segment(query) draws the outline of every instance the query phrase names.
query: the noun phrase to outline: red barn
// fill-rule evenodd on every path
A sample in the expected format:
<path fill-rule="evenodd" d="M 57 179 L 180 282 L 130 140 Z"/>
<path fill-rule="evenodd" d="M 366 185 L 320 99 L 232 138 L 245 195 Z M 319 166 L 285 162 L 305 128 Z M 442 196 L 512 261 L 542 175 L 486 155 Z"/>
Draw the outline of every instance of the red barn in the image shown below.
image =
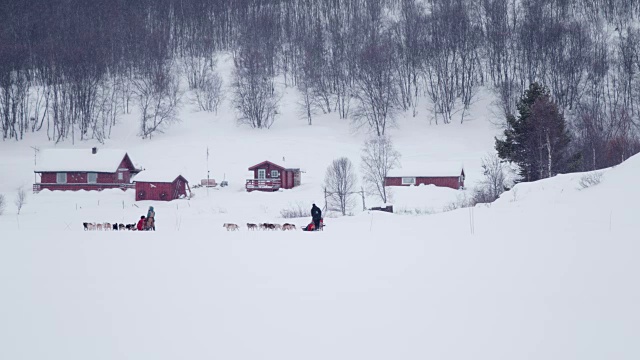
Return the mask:
<path fill-rule="evenodd" d="M 136 194 L 136 201 L 148 200 L 161 201 L 169 201 L 182 198 L 187 197 L 187 190 L 190 196 L 191 191 L 187 180 L 181 175 L 173 176 L 169 176 L 159 173 L 150 172 L 145 170 L 134 178 Z"/>
<path fill-rule="evenodd" d="M 428 164 L 420 167 L 409 169 L 405 168 L 397 169 L 393 169 L 385 179 L 385 186 L 402 186 L 433 185 L 441 187 L 448 187 L 454 189 L 464 189 L 465 176 L 464 169 L 460 166 L 431 166 Z"/>
<path fill-rule="evenodd" d="M 276 191 L 282 188 L 287 190 L 300 185 L 301 181 L 301 172 L 299 168 L 285 168 L 269 161 L 264 161 L 251 167 L 247 170 L 253 171 L 254 175 L 253 179 L 246 179 L 246 190 L 250 192 L 255 190 L 262 191 Z"/>
<path fill-rule="evenodd" d="M 126 189 L 133 187 L 130 178 L 142 170 L 136 168 L 125 150 L 99 149 L 95 147 L 91 149 L 49 149 L 41 151 L 37 159 L 34 173 L 40 174 L 40 181 L 33 184 L 33 191 L 37 192 L 43 189 L 54 190 L 100 190 L 112 188 Z"/>

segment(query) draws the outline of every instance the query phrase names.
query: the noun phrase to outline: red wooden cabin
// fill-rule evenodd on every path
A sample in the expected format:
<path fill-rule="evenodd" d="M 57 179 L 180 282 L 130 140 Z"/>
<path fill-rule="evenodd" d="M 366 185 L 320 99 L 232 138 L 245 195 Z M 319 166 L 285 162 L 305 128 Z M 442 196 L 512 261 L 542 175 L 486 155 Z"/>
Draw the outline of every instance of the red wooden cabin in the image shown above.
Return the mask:
<path fill-rule="evenodd" d="M 134 178 L 136 194 L 136 201 L 148 200 L 161 201 L 169 201 L 186 197 L 191 193 L 188 181 L 181 175 L 173 176 L 169 176 L 159 173 L 149 172 L 145 170 Z"/>
<path fill-rule="evenodd" d="M 34 173 L 40 174 L 40 181 L 33 184 L 33 191 L 37 192 L 43 189 L 54 190 L 100 190 L 112 188 L 119 188 L 123 189 L 132 188 L 131 178 L 141 170 L 136 168 L 125 150 L 99 149 L 95 147 L 91 149 L 49 149 L 41 151 L 37 159 Z"/>
<path fill-rule="evenodd" d="M 301 181 L 301 172 L 299 168 L 285 168 L 269 161 L 264 161 L 251 167 L 247 170 L 253 171 L 254 175 L 253 179 L 247 179 L 245 187 L 247 191 L 276 191 L 280 189 L 290 189 L 300 185 Z"/>
<path fill-rule="evenodd" d="M 430 168 L 428 164 L 419 169 L 393 169 L 385 179 L 385 186 L 406 186 L 429 185 L 433 185 L 441 187 L 448 187 L 454 189 L 464 189 L 465 174 L 463 167 L 451 166 L 442 166 Z"/>

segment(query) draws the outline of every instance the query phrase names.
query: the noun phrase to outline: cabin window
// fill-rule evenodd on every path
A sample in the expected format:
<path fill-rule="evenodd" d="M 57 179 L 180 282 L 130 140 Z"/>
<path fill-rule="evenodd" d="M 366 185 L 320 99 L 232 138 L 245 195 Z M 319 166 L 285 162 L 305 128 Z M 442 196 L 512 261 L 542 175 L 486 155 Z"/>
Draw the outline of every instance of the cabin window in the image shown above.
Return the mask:
<path fill-rule="evenodd" d="M 122 181 L 123 179 L 124 181 L 124 177 L 122 172 L 118 172 L 117 174 L 118 174 L 117 176 L 118 180 Z"/>
<path fill-rule="evenodd" d="M 97 173 L 88 173 L 87 176 L 87 183 L 89 183 L 93 184 L 97 183 Z"/>
<path fill-rule="evenodd" d="M 57 173 L 56 182 L 60 184 L 64 184 L 67 183 L 67 173 Z"/>
<path fill-rule="evenodd" d="M 416 182 L 416 178 L 414 177 L 403 177 L 402 180 L 402 184 L 405 185 L 415 185 Z"/>
<path fill-rule="evenodd" d="M 271 178 L 279 178 L 279 174 L 278 170 L 272 170 L 271 173 Z"/>
<path fill-rule="evenodd" d="M 266 169 L 258 169 L 258 179 L 265 179 L 266 177 Z"/>

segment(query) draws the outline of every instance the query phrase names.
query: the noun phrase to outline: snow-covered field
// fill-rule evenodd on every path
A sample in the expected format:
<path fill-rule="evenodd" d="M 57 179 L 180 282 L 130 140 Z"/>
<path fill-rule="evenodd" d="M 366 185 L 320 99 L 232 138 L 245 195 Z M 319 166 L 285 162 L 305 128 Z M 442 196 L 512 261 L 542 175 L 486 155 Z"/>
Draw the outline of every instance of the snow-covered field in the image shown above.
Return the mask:
<path fill-rule="evenodd" d="M 135 115 L 127 116 L 104 147 L 125 149 L 142 167 L 182 173 L 193 185 L 206 176 L 206 147 L 210 148 L 209 166 L 212 178 L 229 180 L 230 187 L 194 190 L 194 198 L 166 203 L 134 201 L 133 191 L 73 192 L 44 192 L 29 197 L 19 217 L 12 202 L 17 187 L 32 187 L 34 146 L 53 147 L 38 136 L 17 144 L 0 143 L 0 192 L 7 197 L 7 208 L 0 222 L 0 359 L 503 359 L 640 359 L 640 298 L 638 253 L 640 155 L 604 172 L 600 184 L 584 189 L 579 184 L 584 174 L 562 175 L 535 183 L 518 185 L 490 206 L 440 212 L 465 192 L 424 186 L 394 190 L 392 202 L 397 209 L 418 210 L 432 215 L 404 215 L 362 211 L 358 198 L 352 216 L 328 218 L 325 232 L 225 232 L 222 223 L 275 222 L 309 223 L 310 218 L 280 219 L 281 209 L 322 203 L 322 185 L 325 169 L 334 158 L 347 155 L 357 166 L 364 134 L 351 131 L 348 123 L 330 115 L 319 116 L 311 127 L 296 117 L 294 93 L 283 97 L 282 116 L 269 131 L 237 127 L 228 108 L 215 115 L 183 111 L 181 123 L 149 141 L 135 138 Z M 498 130 L 489 123 L 489 99 L 480 98 L 469 122 L 432 127 L 422 118 L 402 118 L 392 135 L 404 162 L 454 161 L 464 164 L 469 189 L 480 179 L 480 158 L 491 150 Z M 275 193 L 245 193 L 243 186 L 250 166 L 267 159 L 283 163 L 303 168 L 302 187 Z M 83 221 L 134 222 L 151 204 L 156 208 L 158 232 L 84 232 L 81 225 Z M 368 206 L 379 205 L 373 197 L 367 198 Z M 88 142 L 76 145 L 90 148 L 96 143 Z"/>

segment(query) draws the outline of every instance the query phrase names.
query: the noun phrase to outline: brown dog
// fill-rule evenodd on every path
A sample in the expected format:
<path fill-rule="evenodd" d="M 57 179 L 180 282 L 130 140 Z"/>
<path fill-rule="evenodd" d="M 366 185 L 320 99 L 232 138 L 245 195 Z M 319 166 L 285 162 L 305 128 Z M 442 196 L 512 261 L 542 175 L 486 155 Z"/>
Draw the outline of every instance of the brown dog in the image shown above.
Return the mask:
<path fill-rule="evenodd" d="M 254 231 L 258 229 L 258 228 L 257 224 L 249 223 L 247 223 L 247 229 L 250 230 Z"/>

